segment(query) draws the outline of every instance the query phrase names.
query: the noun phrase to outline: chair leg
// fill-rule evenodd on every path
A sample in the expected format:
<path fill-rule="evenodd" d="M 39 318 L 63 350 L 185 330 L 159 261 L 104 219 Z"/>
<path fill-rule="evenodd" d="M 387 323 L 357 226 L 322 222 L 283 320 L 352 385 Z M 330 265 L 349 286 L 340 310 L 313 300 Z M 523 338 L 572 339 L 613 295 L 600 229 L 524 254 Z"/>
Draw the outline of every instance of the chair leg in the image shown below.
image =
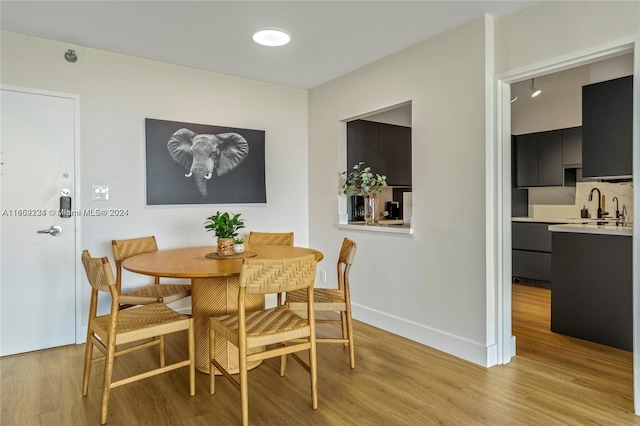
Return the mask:
<path fill-rule="evenodd" d="M 160 367 L 165 367 L 165 337 L 166 336 L 162 335 L 160 337 Z"/>
<path fill-rule="evenodd" d="M 311 384 L 311 388 L 312 408 L 317 410 L 318 406 L 317 385 L 317 357 L 316 344 L 315 340 L 311 340 L 311 345 L 309 351 L 310 380 Z"/>
<path fill-rule="evenodd" d="M 83 396 L 87 396 L 88 392 L 91 369 L 91 363 L 93 351 L 93 343 L 88 337 L 85 346 L 85 354 L 83 374 Z"/>
<path fill-rule="evenodd" d="M 348 336 L 347 315 L 345 311 L 341 311 L 340 314 L 342 333 L 342 338 L 347 340 Z M 347 346 L 346 342 L 343 346 Z"/>
<path fill-rule="evenodd" d="M 287 359 L 287 355 L 285 354 L 280 356 L 280 376 L 283 377 L 284 377 L 286 369 Z M 281 346 L 286 346 L 286 341 L 285 343 L 281 343 Z"/>
<path fill-rule="evenodd" d="M 188 341 L 188 345 L 189 359 L 190 363 L 189 366 L 190 388 L 190 396 L 195 396 L 195 341 L 194 322 L 193 318 L 189 318 Z"/>
<path fill-rule="evenodd" d="M 354 346 L 353 325 L 351 311 L 348 309 L 346 313 L 346 324 L 348 340 L 349 352 L 350 366 L 352 369 L 355 368 L 355 350 Z"/>
<path fill-rule="evenodd" d="M 108 404 L 110 395 L 112 374 L 113 370 L 115 351 L 115 346 L 113 343 L 109 343 L 107 347 L 107 352 L 105 357 L 105 361 L 103 383 L 102 397 L 101 408 L 101 425 L 106 424 L 108 408 Z"/>
<path fill-rule="evenodd" d="M 244 346 L 241 342 L 241 346 L 239 349 L 239 366 L 240 382 L 241 404 L 241 418 L 243 426 L 248 426 L 248 419 L 249 415 L 248 408 L 248 382 L 247 359 L 247 352 L 246 343 Z"/>
<path fill-rule="evenodd" d="M 214 330 L 210 327 L 209 334 L 209 348 L 210 360 L 209 364 L 210 368 L 209 381 L 209 388 L 210 394 L 214 394 L 215 390 L 215 367 L 213 363 L 214 358 L 215 354 L 215 334 Z"/>

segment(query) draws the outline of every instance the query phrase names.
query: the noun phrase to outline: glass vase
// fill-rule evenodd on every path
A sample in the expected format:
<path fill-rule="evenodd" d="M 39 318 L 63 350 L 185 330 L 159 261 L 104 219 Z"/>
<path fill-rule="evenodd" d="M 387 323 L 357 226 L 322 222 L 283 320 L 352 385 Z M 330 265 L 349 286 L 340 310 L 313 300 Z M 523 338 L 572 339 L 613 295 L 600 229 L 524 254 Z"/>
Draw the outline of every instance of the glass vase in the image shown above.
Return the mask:
<path fill-rule="evenodd" d="M 366 197 L 365 195 L 364 200 L 364 215 L 365 225 L 374 225 L 378 223 L 378 199 L 374 196 Z"/>

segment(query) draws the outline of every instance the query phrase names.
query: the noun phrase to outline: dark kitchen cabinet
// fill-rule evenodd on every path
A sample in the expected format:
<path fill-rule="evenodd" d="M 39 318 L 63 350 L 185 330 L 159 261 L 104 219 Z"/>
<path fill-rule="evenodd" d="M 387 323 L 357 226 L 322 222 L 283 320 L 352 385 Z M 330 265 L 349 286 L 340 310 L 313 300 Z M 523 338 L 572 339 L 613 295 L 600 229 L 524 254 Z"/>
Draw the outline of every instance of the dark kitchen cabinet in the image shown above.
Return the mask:
<path fill-rule="evenodd" d="M 375 172 L 387 176 L 387 185 L 392 186 L 411 186 L 411 128 L 409 127 L 360 120 L 347 123 L 347 163 L 349 169 L 354 165 L 362 161 Z"/>
<path fill-rule="evenodd" d="M 528 189 L 521 189 L 517 188 L 516 183 L 517 170 L 516 165 L 516 161 L 512 161 L 511 173 L 512 177 L 511 182 L 511 195 L 512 217 L 528 216 Z M 514 158 L 517 156 L 517 152 L 515 140 L 515 136 L 512 135 L 511 140 L 511 148 Z"/>
<path fill-rule="evenodd" d="M 378 123 L 362 120 L 358 120 L 347 123 L 347 155 L 348 169 L 348 173 L 354 165 L 360 162 L 363 162 L 375 171 L 379 169 L 378 156 Z"/>
<path fill-rule="evenodd" d="M 551 234 L 548 230 L 549 223 L 529 222 L 512 222 L 512 275 L 515 277 L 532 279 L 544 281 L 551 281 L 551 263 L 552 251 Z"/>
<path fill-rule="evenodd" d="M 380 170 L 387 176 L 387 181 L 389 185 L 402 186 L 410 186 L 412 181 L 411 176 L 412 171 L 411 164 L 411 128 L 402 126 L 391 125 L 379 123 L 378 130 L 378 161 Z"/>
<path fill-rule="evenodd" d="M 563 158 L 562 130 L 549 131 L 516 136 L 517 185 L 519 187 L 563 186 L 564 181 Z"/>
<path fill-rule="evenodd" d="M 632 236 L 623 236 L 561 232 L 553 232 L 552 240 L 553 251 L 551 303 L 551 331 L 629 351 L 633 350 L 633 285 Z"/>
<path fill-rule="evenodd" d="M 575 167 L 581 167 L 582 163 L 582 127 L 573 127 L 571 128 L 562 129 L 562 137 L 563 159 L 563 166 L 568 167 L 574 166 Z"/>
<path fill-rule="evenodd" d="M 633 76 L 630 76 L 584 86 L 582 90 L 582 171 L 583 177 L 603 177 L 626 176 L 632 175 L 632 165 L 633 101 Z"/>
<path fill-rule="evenodd" d="M 562 130 L 556 130 L 538 133 L 538 186 L 563 186 L 563 159 Z"/>
<path fill-rule="evenodd" d="M 537 134 L 516 135 L 516 139 L 517 187 L 532 187 L 537 186 L 538 178 L 537 139 Z"/>

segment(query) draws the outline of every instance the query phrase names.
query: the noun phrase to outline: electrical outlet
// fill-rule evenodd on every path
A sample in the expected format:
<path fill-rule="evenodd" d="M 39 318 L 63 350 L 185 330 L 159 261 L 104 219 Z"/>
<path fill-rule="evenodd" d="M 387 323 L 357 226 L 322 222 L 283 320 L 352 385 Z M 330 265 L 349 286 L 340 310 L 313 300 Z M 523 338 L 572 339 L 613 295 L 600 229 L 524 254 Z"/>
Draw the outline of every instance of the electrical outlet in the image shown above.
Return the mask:
<path fill-rule="evenodd" d="M 321 282 L 324 284 L 326 284 L 327 280 L 326 271 L 320 271 L 321 278 Z"/>

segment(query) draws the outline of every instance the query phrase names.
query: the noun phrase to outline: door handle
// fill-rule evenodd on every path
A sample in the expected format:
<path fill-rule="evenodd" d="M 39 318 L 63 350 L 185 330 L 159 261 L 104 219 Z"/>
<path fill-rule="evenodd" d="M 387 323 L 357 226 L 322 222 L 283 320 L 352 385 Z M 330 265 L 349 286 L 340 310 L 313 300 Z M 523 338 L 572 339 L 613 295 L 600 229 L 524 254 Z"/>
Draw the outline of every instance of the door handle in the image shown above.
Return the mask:
<path fill-rule="evenodd" d="M 62 227 L 57 225 L 52 225 L 49 229 L 43 230 L 38 230 L 37 233 L 42 234 L 48 234 L 52 236 L 57 236 L 61 234 L 62 232 Z"/>

